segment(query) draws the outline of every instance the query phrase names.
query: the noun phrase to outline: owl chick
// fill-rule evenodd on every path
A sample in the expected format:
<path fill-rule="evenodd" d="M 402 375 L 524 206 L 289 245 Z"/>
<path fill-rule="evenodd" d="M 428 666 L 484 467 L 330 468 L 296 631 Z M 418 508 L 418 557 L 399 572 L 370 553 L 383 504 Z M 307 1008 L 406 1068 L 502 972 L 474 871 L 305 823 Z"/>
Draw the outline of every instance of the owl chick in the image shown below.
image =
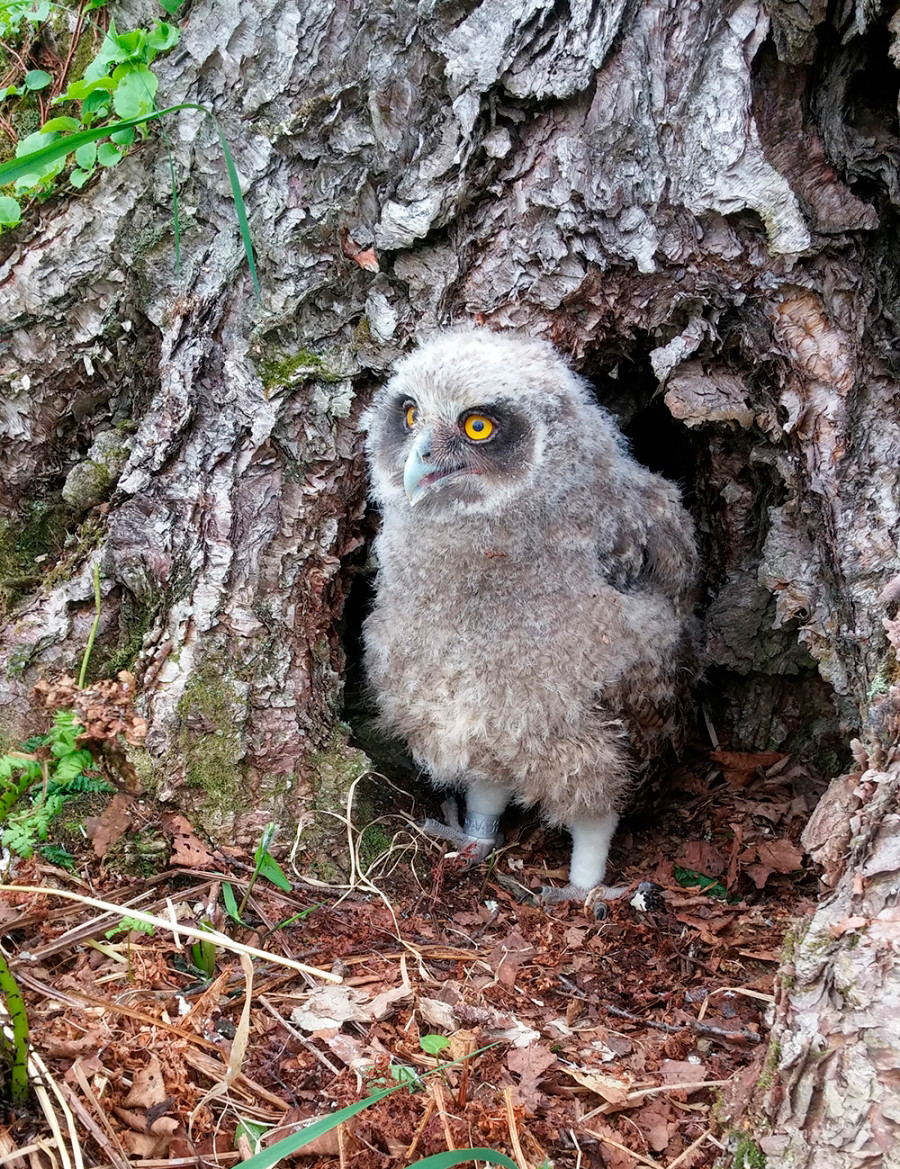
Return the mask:
<path fill-rule="evenodd" d="M 573 840 L 568 887 L 546 892 L 548 900 L 582 899 L 604 880 L 610 842 L 629 792 L 678 734 L 678 718 L 689 683 L 687 625 L 697 562 L 693 527 L 675 486 L 635 462 L 611 418 L 548 343 L 483 329 L 439 333 L 397 364 L 391 380 L 378 391 L 365 421 L 372 490 L 383 516 L 377 543 L 377 594 L 363 631 L 365 668 L 385 728 L 405 739 L 417 763 L 438 787 L 465 790 L 465 824 L 427 825 L 478 861 L 496 847 L 500 817 L 510 798 L 527 807 L 538 803 L 547 822 L 567 827 Z"/>

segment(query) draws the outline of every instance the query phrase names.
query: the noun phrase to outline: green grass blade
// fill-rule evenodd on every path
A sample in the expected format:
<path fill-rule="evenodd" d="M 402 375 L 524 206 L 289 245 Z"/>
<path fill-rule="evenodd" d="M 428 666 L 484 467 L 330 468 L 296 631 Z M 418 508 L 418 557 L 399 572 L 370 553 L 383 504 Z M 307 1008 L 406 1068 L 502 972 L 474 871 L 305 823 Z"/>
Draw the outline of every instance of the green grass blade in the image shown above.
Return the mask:
<path fill-rule="evenodd" d="M 225 158 L 240 230 L 258 303 L 261 303 L 261 292 L 256 269 L 248 221 L 237 172 L 223 130 L 214 116 L 210 113 L 217 131 Z"/>
<path fill-rule="evenodd" d="M 118 121 L 59 137 L 42 149 L 25 156 L 8 160 L 0 165 L 0 188 L 37 171 L 42 164 L 55 161 L 66 156 L 82 146 L 108 136 L 118 131 L 137 126 L 183 110 L 196 110 L 213 119 L 224 155 L 243 244 L 257 300 L 261 303 L 261 293 L 246 211 L 236 168 L 222 128 L 210 110 L 196 103 L 180 103 L 180 104 L 133 118 Z"/>
<path fill-rule="evenodd" d="M 280 1141 L 242 1163 L 242 1169 L 269 1169 L 283 1159 L 318 1137 L 330 1131 L 342 1123 L 399 1089 L 402 1085 L 397 1085 L 376 1093 L 341 1109 L 331 1115 L 304 1128 L 299 1132 Z"/>
<path fill-rule="evenodd" d="M 515 1161 L 505 1154 L 486 1148 L 469 1148 L 457 1150 L 448 1150 L 425 1158 L 412 1163 L 407 1169 L 450 1169 L 454 1166 L 470 1161 L 481 1161 L 504 1166 L 508 1169 L 519 1169 Z"/>
<path fill-rule="evenodd" d="M 28 155 L 11 159 L 0 165 L 0 187 L 32 173 L 44 163 L 52 162 L 72 152 L 81 146 L 108 136 L 112 133 L 133 126 L 137 126 L 165 115 L 187 109 L 194 109 L 212 116 L 206 108 L 193 103 L 184 103 L 128 120 L 121 120 L 59 137 L 45 147 Z"/>
<path fill-rule="evenodd" d="M 27 1063 L 28 1057 L 28 1040 L 29 1028 L 27 1015 L 22 995 L 5 959 L 0 954 L 0 992 L 4 996 L 13 1034 L 9 1087 L 11 1102 L 18 1106 L 24 1105 L 28 1100 L 29 1088 Z"/>

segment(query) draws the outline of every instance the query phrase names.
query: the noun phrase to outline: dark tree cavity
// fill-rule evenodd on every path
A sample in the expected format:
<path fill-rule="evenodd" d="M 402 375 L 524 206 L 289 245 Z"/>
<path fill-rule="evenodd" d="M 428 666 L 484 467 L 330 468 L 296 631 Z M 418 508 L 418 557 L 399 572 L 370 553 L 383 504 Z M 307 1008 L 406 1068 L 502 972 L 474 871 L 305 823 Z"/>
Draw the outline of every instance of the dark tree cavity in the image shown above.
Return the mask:
<path fill-rule="evenodd" d="M 643 460 L 684 482 L 704 541 L 708 719 L 728 746 L 803 751 L 837 779 L 807 832 L 810 849 L 825 864 L 830 891 L 793 955 L 779 1004 L 776 1084 L 767 1099 L 769 1164 L 836 1169 L 897 1157 L 896 1071 L 897 999 L 897 632 L 900 416 L 900 164 L 897 112 L 900 19 L 877 0 L 605 0 L 603 4 L 497 0 L 436 5 L 328 0 L 195 0 L 179 48 L 159 65 L 161 100 L 207 102 L 222 120 L 243 178 L 264 293 L 255 305 L 213 126 L 193 112 L 168 123 L 184 223 L 184 269 L 175 273 L 167 158 L 156 137 L 81 195 L 56 196 L 0 241 L 0 662 L 0 728 L 9 738 L 28 728 L 30 687 L 41 674 L 74 668 L 92 618 L 92 563 L 99 558 L 104 599 L 95 670 L 134 669 L 152 730 L 137 770 L 221 836 L 257 839 L 261 822 L 302 809 L 323 773 L 339 777 L 347 759 L 337 728 L 344 656 L 335 628 L 362 548 L 365 486 L 356 420 L 370 389 L 418 331 L 466 319 L 552 338 L 622 420 Z M 148 7 L 128 2 L 115 10 L 121 23 Z"/>

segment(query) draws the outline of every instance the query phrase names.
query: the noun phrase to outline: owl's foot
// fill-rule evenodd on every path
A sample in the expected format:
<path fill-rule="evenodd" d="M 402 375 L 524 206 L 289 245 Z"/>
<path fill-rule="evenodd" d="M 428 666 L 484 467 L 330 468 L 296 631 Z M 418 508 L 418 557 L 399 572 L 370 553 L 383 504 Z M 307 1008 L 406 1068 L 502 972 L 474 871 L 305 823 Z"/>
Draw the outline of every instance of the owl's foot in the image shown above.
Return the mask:
<path fill-rule="evenodd" d="M 536 896 L 538 903 L 547 906 L 568 902 L 582 903 L 599 921 L 607 915 L 606 902 L 619 899 L 628 891 L 628 886 L 613 886 L 599 885 L 587 890 L 570 884 L 561 888 L 544 886 Z"/>
<path fill-rule="evenodd" d="M 445 823 L 429 818 L 418 823 L 418 827 L 427 834 L 452 843 L 465 862 L 466 867 L 472 867 L 488 857 L 503 841 L 503 835 L 496 830 L 497 818 L 481 816 L 475 821 L 471 815 L 467 815 L 465 825 L 461 825 L 459 819 L 459 808 L 456 800 L 451 798 L 442 803 L 441 808 L 445 818 Z"/>

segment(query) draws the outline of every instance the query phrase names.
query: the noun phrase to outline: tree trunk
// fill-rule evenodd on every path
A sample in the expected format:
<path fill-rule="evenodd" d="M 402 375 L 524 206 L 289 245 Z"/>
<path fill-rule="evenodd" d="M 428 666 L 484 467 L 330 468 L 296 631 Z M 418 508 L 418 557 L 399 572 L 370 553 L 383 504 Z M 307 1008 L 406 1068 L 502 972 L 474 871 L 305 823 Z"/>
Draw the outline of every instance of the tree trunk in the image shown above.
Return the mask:
<path fill-rule="evenodd" d="M 461 318 L 543 334 L 565 349 L 622 421 L 640 458 L 684 482 L 706 547 L 707 713 L 730 747 L 803 751 L 836 776 L 856 735 L 860 775 L 837 782 L 826 807 L 840 807 L 830 846 L 849 823 L 848 864 L 830 857 L 830 890 L 792 959 L 794 984 L 784 984 L 778 1024 L 782 1093 L 768 1096 L 770 1163 L 842 1169 L 897 1144 L 896 1025 L 878 1015 L 900 992 L 891 886 L 896 879 L 896 655 L 885 633 L 900 532 L 898 383 L 898 20 L 874 0 L 769 0 L 608 0 L 604 3 L 350 4 L 343 0 L 195 0 L 179 48 L 158 66 L 163 101 L 205 100 L 219 116 L 243 178 L 264 295 L 255 305 L 213 125 L 193 112 L 168 123 L 184 227 L 182 272 L 174 271 L 167 155 L 154 140 L 80 196 L 56 197 L 0 242 L 2 508 L 0 580 L 8 608 L 0 636 L 2 730 L 15 735 L 28 723 L 30 685 L 44 672 L 74 667 L 92 618 L 91 562 L 100 558 L 104 603 L 96 671 L 135 668 L 152 730 L 137 767 L 161 795 L 202 812 L 207 828 L 251 840 L 264 820 L 302 809 L 323 773 L 339 785 L 354 766 L 337 732 L 344 658 L 336 627 L 364 541 L 364 479 L 356 421 L 369 386 L 417 333 Z"/>

